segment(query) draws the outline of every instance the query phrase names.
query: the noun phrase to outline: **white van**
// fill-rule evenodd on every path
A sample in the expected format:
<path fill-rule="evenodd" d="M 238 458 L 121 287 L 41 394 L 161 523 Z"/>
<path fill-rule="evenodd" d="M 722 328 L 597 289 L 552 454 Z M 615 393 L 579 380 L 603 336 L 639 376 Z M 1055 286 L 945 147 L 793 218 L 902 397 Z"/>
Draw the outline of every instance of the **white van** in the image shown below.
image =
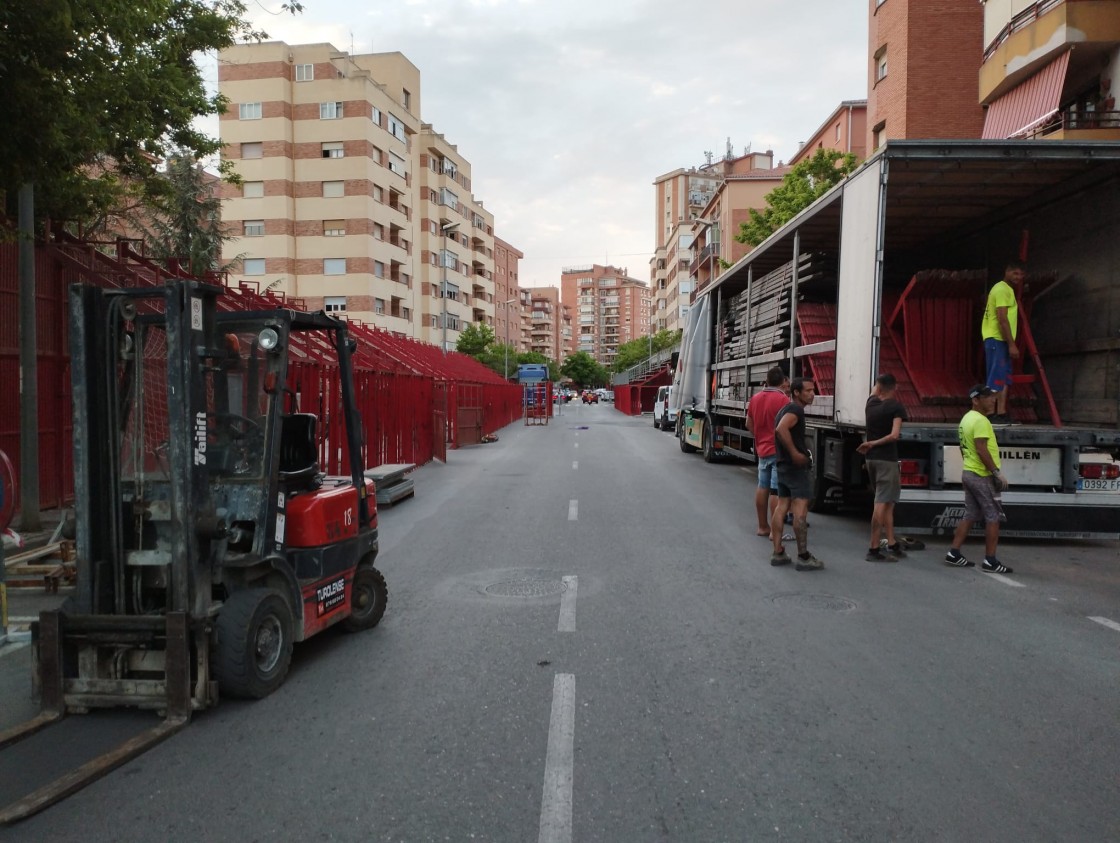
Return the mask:
<path fill-rule="evenodd" d="M 672 432 L 675 428 L 677 413 L 676 409 L 670 409 L 670 400 L 673 388 L 672 386 L 660 386 L 658 390 L 654 405 L 653 416 L 653 427 Z"/>

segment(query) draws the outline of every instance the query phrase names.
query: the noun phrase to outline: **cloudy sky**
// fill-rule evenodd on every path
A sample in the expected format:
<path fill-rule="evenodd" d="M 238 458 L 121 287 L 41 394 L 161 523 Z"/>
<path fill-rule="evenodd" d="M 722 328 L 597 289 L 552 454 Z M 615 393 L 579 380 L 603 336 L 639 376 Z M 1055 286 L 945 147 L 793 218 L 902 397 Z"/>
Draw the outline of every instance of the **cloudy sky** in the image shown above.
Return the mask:
<path fill-rule="evenodd" d="M 273 39 L 294 43 L 328 42 L 353 53 L 400 51 L 421 71 L 422 119 L 447 137 L 471 163 L 474 194 L 495 216 L 495 233 L 525 253 L 519 277 L 523 286 L 558 285 L 562 267 L 608 262 L 647 282 L 654 239 L 653 179 L 676 168 L 703 165 L 705 150 L 723 156 L 729 137 L 735 153 L 773 149 L 777 160 L 787 160 L 842 100 L 866 97 L 867 0 L 706 0 L 454 0 L 305 0 L 302 15 L 275 14 L 281 0 L 246 0 L 251 20 Z"/>

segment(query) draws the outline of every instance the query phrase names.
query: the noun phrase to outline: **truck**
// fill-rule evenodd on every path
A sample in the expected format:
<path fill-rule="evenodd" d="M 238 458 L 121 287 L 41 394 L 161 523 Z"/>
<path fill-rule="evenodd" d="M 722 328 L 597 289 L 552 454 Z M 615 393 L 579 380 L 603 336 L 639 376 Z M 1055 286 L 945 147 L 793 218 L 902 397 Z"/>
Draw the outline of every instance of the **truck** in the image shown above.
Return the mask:
<path fill-rule="evenodd" d="M 868 484 L 863 459 L 856 449 L 865 436 L 865 404 L 877 375 L 888 371 L 898 379 L 898 396 L 909 412 L 899 445 L 903 490 L 895 511 L 896 528 L 917 534 L 951 535 L 964 513 L 957 423 L 969 407 L 968 389 L 985 378 L 980 322 L 988 290 L 1011 260 L 1027 261 L 1027 277 L 1018 294 L 1020 358 L 1010 386 L 1009 409 L 1015 423 L 995 431 L 1004 473 L 1012 485 L 1002 498 L 1008 518 L 1003 535 L 1045 538 L 1120 539 L 1120 142 L 907 140 L 887 142 L 852 173 L 698 292 L 690 308 L 673 390 L 680 447 L 711 462 L 730 457 L 756 460 L 744 410 L 772 366 L 815 381 L 817 397 L 806 409 L 807 435 L 813 455 L 814 490 L 811 508 L 818 511 L 867 500 Z"/>

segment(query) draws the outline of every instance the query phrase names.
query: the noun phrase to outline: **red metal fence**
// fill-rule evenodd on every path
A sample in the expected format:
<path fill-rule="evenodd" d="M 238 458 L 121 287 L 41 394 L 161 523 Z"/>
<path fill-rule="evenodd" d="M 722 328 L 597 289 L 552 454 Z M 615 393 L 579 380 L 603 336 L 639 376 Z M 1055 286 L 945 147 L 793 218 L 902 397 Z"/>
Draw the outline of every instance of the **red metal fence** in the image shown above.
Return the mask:
<path fill-rule="evenodd" d="M 397 463 L 423 464 L 433 459 L 446 459 L 446 449 L 474 443 L 521 417 L 521 389 L 468 356 L 395 335 L 373 326 L 351 321 L 351 333 L 359 346 L 354 358 L 356 395 L 362 417 L 366 467 Z M 72 282 L 129 288 L 159 284 L 169 276 L 186 277 L 178 267 L 158 264 L 135 252 L 126 240 L 111 244 L 90 244 L 59 233 L 50 243 L 37 244 L 35 257 L 38 361 L 40 508 L 47 509 L 68 505 L 73 499 L 72 430 L 66 291 Z M 0 242 L 0 450 L 11 456 L 18 477 L 20 448 L 18 245 Z M 325 360 L 291 363 L 291 386 L 302 395 L 317 395 L 325 410 L 321 415 L 321 464 L 327 473 L 342 473 L 347 455 L 325 445 L 346 440 L 329 428 L 340 425 L 342 416 L 332 389 L 335 369 Z M 302 301 L 243 284 L 227 287 L 219 306 L 228 310 L 304 309 Z"/>

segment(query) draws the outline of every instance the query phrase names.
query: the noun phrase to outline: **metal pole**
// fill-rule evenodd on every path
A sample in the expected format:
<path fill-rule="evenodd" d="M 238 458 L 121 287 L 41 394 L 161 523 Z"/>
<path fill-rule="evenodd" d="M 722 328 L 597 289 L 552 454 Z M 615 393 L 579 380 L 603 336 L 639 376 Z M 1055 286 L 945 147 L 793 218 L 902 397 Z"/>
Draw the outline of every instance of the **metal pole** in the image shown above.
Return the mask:
<path fill-rule="evenodd" d="M 21 529 L 27 532 L 41 531 L 39 488 L 37 351 L 36 320 L 37 308 L 34 257 L 34 184 L 26 183 L 19 188 L 18 199 L 19 249 L 18 266 L 19 273 L 20 375 L 20 447 Z"/>
<path fill-rule="evenodd" d="M 447 236 L 448 230 L 446 226 L 442 226 L 441 231 L 443 235 L 443 253 L 441 254 L 442 274 L 442 284 L 441 293 L 442 313 L 441 320 L 442 340 L 441 344 L 443 353 L 446 354 L 447 350 L 447 309 L 446 305 L 448 273 L 447 270 Z"/>

